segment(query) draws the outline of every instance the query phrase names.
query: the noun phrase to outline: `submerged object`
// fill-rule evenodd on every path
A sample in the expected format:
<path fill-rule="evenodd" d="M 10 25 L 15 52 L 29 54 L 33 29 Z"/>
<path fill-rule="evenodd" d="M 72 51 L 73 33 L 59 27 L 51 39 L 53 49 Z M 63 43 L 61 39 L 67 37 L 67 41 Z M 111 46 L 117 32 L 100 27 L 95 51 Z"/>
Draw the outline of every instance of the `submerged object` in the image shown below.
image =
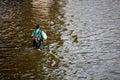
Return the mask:
<path fill-rule="evenodd" d="M 46 41 L 47 37 L 47 36 L 45 32 L 43 31 L 42 30 L 43 39 L 45 39 Z"/>

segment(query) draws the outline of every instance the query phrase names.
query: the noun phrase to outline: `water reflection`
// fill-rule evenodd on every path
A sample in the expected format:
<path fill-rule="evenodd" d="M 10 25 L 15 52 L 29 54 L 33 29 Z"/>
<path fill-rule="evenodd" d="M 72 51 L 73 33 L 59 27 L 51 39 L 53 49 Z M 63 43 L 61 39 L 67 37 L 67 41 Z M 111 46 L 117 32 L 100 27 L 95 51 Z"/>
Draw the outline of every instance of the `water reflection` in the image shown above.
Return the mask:
<path fill-rule="evenodd" d="M 118 42 L 119 42 L 119 40 L 120 36 L 115 33 L 119 33 L 120 29 L 119 26 L 120 24 L 118 23 L 120 20 L 116 17 L 119 17 L 118 11 L 119 12 L 118 8 L 119 6 L 115 0 L 115 2 L 111 0 L 112 1 L 106 0 L 107 1 L 102 0 L 98 1 L 90 0 L 78 0 L 72 1 L 74 0 L 68 0 L 68 2 L 66 6 L 65 5 L 65 10 L 66 12 L 64 16 L 66 17 L 65 22 L 66 26 L 66 30 L 61 33 L 61 38 L 63 41 L 64 43 L 62 44 L 64 45 L 59 48 L 60 52 L 57 53 L 61 56 L 63 56 L 63 58 L 59 64 L 59 68 L 55 70 L 54 69 L 54 73 L 52 73 L 55 77 L 58 76 L 63 79 L 70 80 L 94 80 L 99 79 L 97 80 L 104 79 L 108 80 L 112 79 L 114 80 L 115 79 L 119 80 L 120 77 L 118 75 L 120 74 L 114 74 L 110 72 L 109 71 L 109 70 L 115 72 L 120 69 L 119 66 L 120 66 L 117 60 L 120 60 L 118 56 L 119 56 L 120 51 L 118 50 L 120 45 Z M 59 74 L 54 74 L 57 72 Z M 115 5 L 113 8 L 112 5 Z M 114 65 L 115 63 L 115 67 Z"/>

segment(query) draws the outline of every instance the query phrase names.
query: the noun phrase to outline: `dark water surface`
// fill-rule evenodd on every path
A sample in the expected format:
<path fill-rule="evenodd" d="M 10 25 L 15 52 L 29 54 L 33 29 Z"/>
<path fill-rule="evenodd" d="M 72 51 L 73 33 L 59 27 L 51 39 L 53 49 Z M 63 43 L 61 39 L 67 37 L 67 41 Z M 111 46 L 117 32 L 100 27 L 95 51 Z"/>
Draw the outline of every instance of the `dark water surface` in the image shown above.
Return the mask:
<path fill-rule="evenodd" d="M 0 80 L 120 80 L 120 0 L 23 0 L 23 2 L 18 0 L 12 0 L 8 2 L 10 0 L 1 0 L 0 3 Z M 31 33 L 37 23 L 41 25 L 42 29 L 48 34 L 48 40 L 44 41 L 45 49 L 42 51 L 33 50 L 32 45 L 32 40 Z"/>

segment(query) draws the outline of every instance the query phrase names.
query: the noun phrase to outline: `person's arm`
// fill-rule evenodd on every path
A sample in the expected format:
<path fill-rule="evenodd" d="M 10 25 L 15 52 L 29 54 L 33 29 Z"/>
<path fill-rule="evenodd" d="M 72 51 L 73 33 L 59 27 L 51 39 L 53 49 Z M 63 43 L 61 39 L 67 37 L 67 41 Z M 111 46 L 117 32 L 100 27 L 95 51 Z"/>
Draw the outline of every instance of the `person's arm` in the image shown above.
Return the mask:
<path fill-rule="evenodd" d="M 34 36 L 35 32 L 34 30 L 32 33 L 32 36 Z"/>
<path fill-rule="evenodd" d="M 38 35 L 41 40 L 42 38 L 42 34 L 41 30 L 39 30 Z"/>

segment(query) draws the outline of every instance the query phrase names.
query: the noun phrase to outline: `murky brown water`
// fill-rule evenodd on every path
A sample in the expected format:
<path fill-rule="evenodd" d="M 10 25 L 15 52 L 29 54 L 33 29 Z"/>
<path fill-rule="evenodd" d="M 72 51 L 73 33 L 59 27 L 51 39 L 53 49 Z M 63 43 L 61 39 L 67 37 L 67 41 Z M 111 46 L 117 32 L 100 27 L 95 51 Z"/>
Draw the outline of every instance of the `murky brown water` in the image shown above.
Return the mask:
<path fill-rule="evenodd" d="M 120 1 L 118 0 L 73 0 L 26 0 L 22 2 L 18 0 L 15 0 L 8 2 L 8 0 L 1 0 L 0 3 L 0 80 L 120 80 Z M 32 49 L 32 40 L 31 33 L 37 23 L 41 25 L 43 30 L 47 33 L 48 39 L 44 43 L 45 48 L 43 51 L 39 51 Z"/>

